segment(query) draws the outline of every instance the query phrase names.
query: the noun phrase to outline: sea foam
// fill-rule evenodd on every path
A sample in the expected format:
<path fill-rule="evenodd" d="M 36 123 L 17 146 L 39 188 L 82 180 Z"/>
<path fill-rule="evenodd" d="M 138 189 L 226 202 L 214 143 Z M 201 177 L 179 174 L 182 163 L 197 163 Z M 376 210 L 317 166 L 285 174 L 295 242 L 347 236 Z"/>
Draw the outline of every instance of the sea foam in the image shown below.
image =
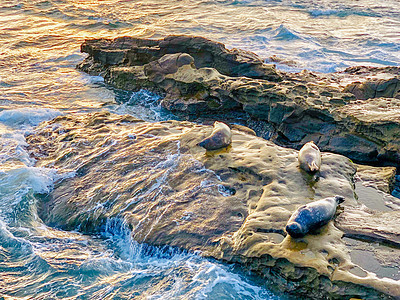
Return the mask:
<path fill-rule="evenodd" d="M 52 109 L 48 108 L 20 108 L 18 109 L 4 110 L 0 112 L 0 122 L 14 129 L 24 129 L 27 127 L 31 127 L 36 126 L 43 121 L 50 120 L 62 114 L 59 110 Z"/>

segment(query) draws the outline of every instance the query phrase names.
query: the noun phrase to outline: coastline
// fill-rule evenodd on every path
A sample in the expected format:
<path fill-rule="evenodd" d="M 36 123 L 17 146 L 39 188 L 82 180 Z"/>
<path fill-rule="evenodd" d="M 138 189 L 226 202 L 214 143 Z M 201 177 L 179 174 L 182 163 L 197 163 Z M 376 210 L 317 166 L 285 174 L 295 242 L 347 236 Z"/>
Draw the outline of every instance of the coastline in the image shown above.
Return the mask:
<path fill-rule="evenodd" d="M 160 206 L 163 225 L 159 224 L 156 230 L 145 227 L 139 229 L 138 224 L 151 222 L 152 216 L 131 215 L 114 207 L 116 201 L 109 199 L 113 205 L 99 214 L 83 214 L 69 206 L 57 192 L 58 187 L 65 194 L 65 184 L 79 187 L 82 183 L 61 182 L 51 196 L 47 223 L 71 230 L 78 226 L 86 232 L 96 232 L 102 225 L 102 217 L 125 217 L 134 230 L 133 237 L 136 241 L 163 246 L 174 246 L 229 262 L 237 262 L 254 272 L 265 277 L 278 289 L 294 295 L 334 298 L 343 297 L 399 297 L 399 281 L 382 278 L 368 269 L 364 261 L 359 261 L 349 254 L 376 246 L 381 253 L 392 252 L 380 245 L 390 244 L 396 256 L 400 251 L 396 242 L 399 232 L 390 224 L 399 217 L 397 208 L 384 212 L 365 208 L 354 195 L 354 176 L 357 168 L 346 157 L 324 153 L 323 164 L 328 169 L 322 170 L 320 179 L 316 182 L 299 171 L 294 159 L 296 151 L 277 146 L 272 143 L 244 132 L 235 134 L 241 136 L 229 150 L 215 156 L 205 156 L 193 145 L 199 125 L 176 121 L 142 124 L 143 121 L 105 114 L 76 116 L 84 128 L 96 125 L 93 129 L 107 132 L 109 126 L 121 126 L 125 123 L 139 123 L 149 137 L 144 136 L 142 148 L 147 149 L 146 141 L 166 137 L 165 145 L 178 138 L 180 144 L 177 155 L 172 148 L 166 152 L 181 157 L 187 152 L 215 173 L 224 173 L 222 184 L 235 191 L 232 197 L 220 192 L 205 196 L 198 192 L 178 208 Z M 352 68 L 340 73 L 322 75 L 305 71 L 297 74 L 284 73 L 264 63 L 254 54 L 239 50 L 228 50 L 221 44 L 198 37 L 179 36 L 157 41 L 128 38 L 87 41 L 81 48 L 91 54 L 78 68 L 97 75 L 102 74 L 108 83 L 120 88 L 131 90 L 147 89 L 161 94 L 161 105 L 170 110 L 197 117 L 213 112 L 228 113 L 237 110 L 247 113 L 249 117 L 273 126 L 275 134 L 271 141 L 286 141 L 285 146 L 296 146 L 317 135 L 329 139 L 328 148 L 336 145 L 334 152 L 341 152 L 353 144 L 354 150 L 342 153 L 359 160 L 398 166 L 396 132 L 400 122 L 394 117 L 397 105 L 387 107 L 382 111 L 371 109 L 372 115 L 362 115 L 357 105 L 382 107 L 379 103 L 391 95 L 394 102 L 398 100 L 398 68 Z M 297 241 L 288 237 L 282 228 L 295 207 L 312 199 L 319 199 L 333 194 L 344 194 L 347 200 L 335 224 L 329 223 L 321 234 Z M 222 200 L 227 203 L 216 211 L 217 215 L 239 216 L 231 225 L 198 213 L 198 203 L 210 203 L 213 211 Z M 182 212 L 189 209 L 193 204 L 195 218 L 189 220 L 184 227 L 170 227 Z M 263 192 L 245 196 L 249 187 L 237 184 L 243 176 L 256 176 L 256 189 Z M 79 181 L 87 177 L 95 182 L 96 167 L 90 157 L 85 164 L 84 175 L 72 180 Z M 74 116 L 55 118 L 54 124 L 76 124 Z M 47 146 L 35 140 L 35 135 L 28 140 L 34 150 L 40 143 L 42 152 Z M 273 147 L 276 154 L 271 157 L 270 150 L 260 150 L 261 156 L 251 152 L 264 147 Z M 190 185 L 180 184 L 174 193 L 185 194 Z M 368 98 L 371 86 L 383 96 Z M 44 124 L 37 134 L 47 136 L 48 125 Z M 83 211 L 92 211 L 92 202 L 82 205 Z M 59 137 L 55 136 L 56 145 L 66 139 L 61 131 Z M 274 161 L 280 157 L 293 157 L 284 163 Z M 184 171 L 185 181 L 196 173 Z M 63 168 L 73 156 L 61 159 Z M 276 167 L 291 171 L 280 175 Z M 266 157 L 270 157 L 270 163 L 263 167 L 253 168 L 264 165 Z M 234 203 L 239 197 L 244 207 Z M 359 241 L 370 241 L 361 248 Z M 137 135 L 132 145 L 142 140 Z M 80 138 L 72 133 L 72 141 Z M 242 149 L 237 143 L 246 141 Z M 238 211 L 230 211 L 229 207 L 237 207 Z M 293 127 L 302 133 L 293 134 Z M 120 190 L 129 193 L 129 186 Z M 131 151 L 122 146 L 119 151 Z M 48 155 L 54 165 L 53 160 L 51 150 Z M 116 169 L 121 162 L 113 162 Z M 170 138 L 168 130 L 175 132 Z M 382 222 L 377 228 L 376 219 Z M 293 154 L 277 154 L 283 151 Z M 305 187 L 306 194 L 299 193 Z M 96 198 L 102 199 L 101 192 Z M 381 261 L 385 265 L 390 261 Z"/>

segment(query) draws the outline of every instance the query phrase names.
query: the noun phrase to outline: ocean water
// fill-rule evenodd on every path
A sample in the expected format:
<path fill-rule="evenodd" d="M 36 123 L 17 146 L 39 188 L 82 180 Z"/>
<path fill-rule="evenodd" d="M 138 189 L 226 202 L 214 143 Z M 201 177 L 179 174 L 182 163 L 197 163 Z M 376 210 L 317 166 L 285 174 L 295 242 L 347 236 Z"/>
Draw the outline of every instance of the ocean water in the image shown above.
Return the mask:
<path fill-rule="evenodd" d="M 77 0 L 19 1 L 0 1 L 0 299 L 283 299 L 272 294 L 263 283 L 242 272 L 237 268 L 175 249 L 150 247 L 138 244 L 130 239 L 129 231 L 121 220 L 113 219 L 99 236 L 88 236 L 78 232 L 68 232 L 46 226 L 38 216 L 38 194 L 51 192 L 54 182 L 74 175 L 73 171 L 61 175 L 54 169 L 36 168 L 34 160 L 27 154 L 25 137 L 41 122 L 60 115 L 105 110 L 120 114 L 128 114 L 150 121 L 154 121 L 179 118 L 158 107 L 158 96 L 145 91 L 134 93 L 114 89 L 105 85 L 102 78 L 81 73 L 74 68 L 86 56 L 78 51 L 85 38 L 115 37 L 123 35 L 152 38 L 160 38 L 169 34 L 184 34 L 199 35 L 225 43 L 228 48 L 241 48 L 255 52 L 267 61 L 273 61 L 282 70 L 297 71 L 305 68 L 321 72 L 339 71 L 349 66 L 360 65 L 383 66 L 400 64 L 400 1 L 394 0 L 161 0 L 128 1 L 124 0 L 84 1 Z"/>

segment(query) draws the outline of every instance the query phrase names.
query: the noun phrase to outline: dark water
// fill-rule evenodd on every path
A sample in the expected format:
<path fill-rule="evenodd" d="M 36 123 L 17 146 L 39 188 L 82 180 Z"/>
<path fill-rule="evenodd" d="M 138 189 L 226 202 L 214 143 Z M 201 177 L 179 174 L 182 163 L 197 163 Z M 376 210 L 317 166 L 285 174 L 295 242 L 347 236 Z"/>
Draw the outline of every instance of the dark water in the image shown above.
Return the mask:
<path fill-rule="evenodd" d="M 400 0 L 275 0 L 252 1 L 216 0 L 80 1 L 76 0 L 44 1 L 2 1 L 0 3 L 0 280 L 0 295 L 14 299 L 260 299 L 277 299 L 263 285 L 229 266 L 174 249 L 150 248 L 130 240 L 129 232 L 120 220 L 111 220 L 101 236 L 85 236 L 77 232 L 67 232 L 48 227 L 38 217 L 37 194 L 50 192 L 54 182 L 75 173 L 60 174 L 54 169 L 37 168 L 25 149 L 25 137 L 40 122 L 62 114 L 107 110 L 121 114 L 127 113 L 149 121 L 177 118 L 157 106 L 157 96 L 144 91 L 133 93 L 115 90 L 104 85 L 102 78 L 87 75 L 77 71 L 74 66 L 86 57 L 78 49 L 85 38 L 113 37 L 124 35 L 159 38 L 169 34 L 186 34 L 199 35 L 225 43 L 229 48 L 236 47 L 253 51 L 265 59 L 275 56 L 274 60 L 283 61 L 278 67 L 287 70 L 309 69 L 324 72 L 340 70 L 348 66 L 361 65 L 383 66 L 400 64 Z"/>

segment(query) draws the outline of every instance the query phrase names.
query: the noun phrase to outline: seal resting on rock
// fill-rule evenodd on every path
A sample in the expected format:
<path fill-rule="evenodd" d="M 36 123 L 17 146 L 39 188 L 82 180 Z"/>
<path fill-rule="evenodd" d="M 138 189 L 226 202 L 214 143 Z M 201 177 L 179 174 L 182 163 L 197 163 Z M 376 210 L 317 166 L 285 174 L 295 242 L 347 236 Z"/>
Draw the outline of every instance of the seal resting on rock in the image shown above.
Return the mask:
<path fill-rule="evenodd" d="M 300 165 L 300 167 L 304 170 L 308 172 L 314 172 L 319 171 L 321 164 L 321 156 L 319 148 L 315 144 L 312 140 L 311 142 L 306 143 L 300 150 L 298 154 L 298 158 Z"/>
<path fill-rule="evenodd" d="M 224 148 L 230 145 L 232 141 L 232 136 L 231 129 L 225 123 L 216 121 L 213 126 L 213 130 L 210 136 L 205 139 L 199 143 L 197 144 L 200 146 L 206 149 L 207 150 L 215 150 L 219 149 Z"/>
<path fill-rule="evenodd" d="M 322 226 L 327 224 L 334 216 L 336 211 L 337 206 L 344 201 L 344 197 L 340 196 L 336 196 L 334 197 L 330 197 L 316 201 L 300 207 L 294 212 L 288 221 L 286 227 L 286 231 L 290 236 L 294 238 L 298 238 L 302 237 L 311 232 L 311 233 Z"/>

